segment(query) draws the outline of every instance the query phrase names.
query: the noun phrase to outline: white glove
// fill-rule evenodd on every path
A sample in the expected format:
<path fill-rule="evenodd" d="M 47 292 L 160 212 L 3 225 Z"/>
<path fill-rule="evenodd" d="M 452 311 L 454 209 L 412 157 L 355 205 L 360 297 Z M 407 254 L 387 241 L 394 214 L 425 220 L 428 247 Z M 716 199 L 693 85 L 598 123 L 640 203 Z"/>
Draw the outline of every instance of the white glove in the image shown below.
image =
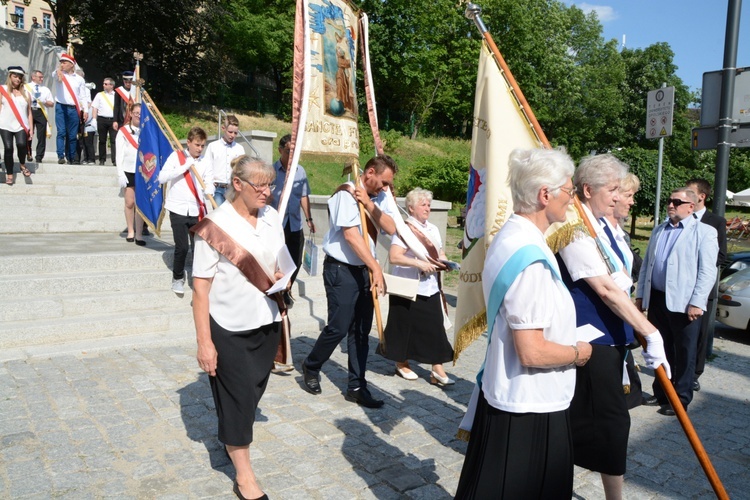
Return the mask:
<path fill-rule="evenodd" d="M 658 366 L 663 365 L 667 374 L 667 378 L 671 379 L 671 370 L 666 358 L 663 339 L 658 330 L 644 337 L 646 339 L 647 345 L 642 354 L 647 367 L 655 370 Z"/>
<path fill-rule="evenodd" d="M 206 183 L 204 193 L 208 196 L 214 196 L 215 192 L 215 186 L 211 183 Z"/>
<path fill-rule="evenodd" d="M 128 183 L 128 179 L 124 173 L 119 173 L 118 176 L 119 187 L 123 188 L 127 187 Z"/>

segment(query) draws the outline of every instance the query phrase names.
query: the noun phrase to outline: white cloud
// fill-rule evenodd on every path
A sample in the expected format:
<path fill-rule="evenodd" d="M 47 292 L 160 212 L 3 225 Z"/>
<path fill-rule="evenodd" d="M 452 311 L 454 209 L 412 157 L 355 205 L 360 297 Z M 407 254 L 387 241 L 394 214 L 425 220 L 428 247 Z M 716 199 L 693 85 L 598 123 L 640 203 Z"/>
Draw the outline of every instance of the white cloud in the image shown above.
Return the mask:
<path fill-rule="evenodd" d="M 594 5 L 586 3 L 575 4 L 579 8 L 585 13 L 587 14 L 593 11 L 595 11 L 600 22 L 605 23 L 617 19 L 618 15 L 614 8 L 610 6 L 600 5 Z"/>

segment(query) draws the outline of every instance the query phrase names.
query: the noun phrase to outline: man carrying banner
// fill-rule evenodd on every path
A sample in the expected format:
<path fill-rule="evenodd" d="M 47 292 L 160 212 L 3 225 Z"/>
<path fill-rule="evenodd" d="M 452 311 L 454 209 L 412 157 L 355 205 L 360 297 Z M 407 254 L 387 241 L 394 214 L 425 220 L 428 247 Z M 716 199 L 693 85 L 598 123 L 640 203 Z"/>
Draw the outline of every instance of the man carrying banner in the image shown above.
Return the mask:
<path fill-rule="evenodd" d="M 399 169 L 393 159 L 386 155 L 374 156 L 368 161 L 356 187 L 351 181 L 339 187 L 328 202 L 330 228 L 324 239 L 323 249 L 326 254 L 323 274 L 328 306 L 328 321 L 308 356 L 302 363 L 303 380 L 306 390 L 313 394 L 321 394 L 319 375 L 321 369 L 343 337 L 347 336 L 349 378 L 346 399 L 369 408 L 383 407 L 383 401 L 374 399 L 367 388 L 365 377 L 366 364 L 369 350 L 369 334 L 372 324 L 374 307 L 371 292 L 374 288 L 381 296 L 385 292 L 383 274 L 375 257 L 375 246 L 378 226 L 389 235 L 393 235 L 396 229 L 393 218 L 401 215 L 386 212 L 388 204 L 385 190 Z M 369 215 L 366 228 L 361 228 L 360 214 L 358 203 L 362 204 Z M 370 248 L 365 243 L 362 230 L 367 230 L 370 235 Z M 372 273 L 372 284 L 367 270 Z"/>
<path fill-rule="evenodd" d="M 123 84 L 115 89 L 114 104 L 114 110 L 115 130 L 122 126 L 126 123 L 130 106 L 134 101 L 134 97 L 135 87 L 131 84 L 133 83 L 134 75 L 132 71 L 124 71 L 122 74 Z"/>
<path fill-rule="evenodd" d="M 188 132 L 186 158 L 183 162 L 177 151 L 173 152 L 166 161 L 158 176 L 158 180 L 161 185 L 170 182 L 164 207 L 169 211 L 170 219 L 175 246 L 173 268 L 172 291 L 180 296 L 184 294 L 185 277 L 184 270 L 188 250 L 193 244 L 193 238 L 189 231 L 191 227 L 198 223 L 206 214 L 205 195 L 213 195 L 214 191 L 213 180 L 213 175 L 210 164 L 200 160 L 207 138 L 206 132 L 201 127 L 194 127 Z M 191 171 L 193 165 L 205 184 L 205 191 L 201 190 L 200 184 L 194 177 Z"/>
<path fill-rule="evenodd" d="M 81 105 L 90 101 L 90 91 L 86 88 L 84 78 L 75 73 L 76 61 L 72 56 L 62 53 L 59 60 L 59 66 L 56 72 L 56 81 L 55 88 L 56 98 L 55 119 L 57 131 L 57 152 L 59 164 L 64 164 L 66 156 L 69 165 L 76 161 L 77 147 L 77 137 L 80 120 L 86 120 L 89 114 Z"/>

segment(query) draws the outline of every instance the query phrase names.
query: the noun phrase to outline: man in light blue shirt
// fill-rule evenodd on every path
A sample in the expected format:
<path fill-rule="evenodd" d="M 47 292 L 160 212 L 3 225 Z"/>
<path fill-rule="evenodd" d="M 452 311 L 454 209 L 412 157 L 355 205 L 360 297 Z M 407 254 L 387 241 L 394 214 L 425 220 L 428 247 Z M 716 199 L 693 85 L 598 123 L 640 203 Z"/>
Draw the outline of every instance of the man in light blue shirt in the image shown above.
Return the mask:
<path fill-rule="evenodd" d="M 293 285 L 300 268 L 304 247 L 304 233 L 301 219 L 304 214 L 306 224 L 311 233 L 315 233 L 315 226 L 312 218 L 309 200 L 310 189 L 305 170 L 302 166 L 298 165 L 287 205 L 286 212 L 282 215 L 286 245 L 297 268 L 290 281 Z M 275 188 L 272 192 L 272 206 L 278 210 L 282 192 L 285 183 L 290 162 L 291 144 L 291 135 L 287 134 L 280 139 L 279 146 L 280 158 L 273 164 L 276 172 Z M 284 296 L 286 304 L 290 306 L 293 301 L 289 292 L 285 292 Z"/>

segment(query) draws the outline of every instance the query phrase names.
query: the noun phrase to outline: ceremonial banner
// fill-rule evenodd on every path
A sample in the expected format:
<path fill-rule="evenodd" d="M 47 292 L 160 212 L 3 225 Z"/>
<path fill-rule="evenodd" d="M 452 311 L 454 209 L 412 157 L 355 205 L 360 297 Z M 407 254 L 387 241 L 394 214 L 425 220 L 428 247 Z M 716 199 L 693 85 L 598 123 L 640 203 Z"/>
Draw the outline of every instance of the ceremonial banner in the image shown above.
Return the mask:
<path fill-rule="evenodd" d="M 160 236 L 160 229 L 164 214 L 163 206 L 164 202 L 164 188 L 159 183 L 158 179 L 159 173 L 166 160 L 174 151 L 169 141 L 150 111 L 148 106 L 144 104 L 141 108 L 141 122 L 140 139 L 136 163 L 135 186 L 136 207 L 137 211 L 143 218 L 151 230 Z"/>
<path fill-rule="evenodd" d="M 470 173 L 467 194 L 467 211 L 463 241 L 463 256 L 458 287 L 454 337 L 454 359 L 486 330 L 487 323 L 482 285 L 482 273 L 486 251 L 493 237 L 513 212 L 511 196 L 507 181 L 509 153 L 516 148 L 538 148 L 541 144 L 513 94 L 511 88 L 492 56 L 487 44 L 483 42 L 480 56 L 475 99 Z"/>
<path fill-rule="evenodd" d="M 356 77 L 357 45 L 359 41 L 359 12 L 347 2 L 340 0 L 307 0 L 308 6 L 310 41 L 309 45 L 310 73 L 309 101 L 303 137 L 300 143 L 302 152 L 309 153 L 343 155 L 357 158 L 359 153 L 358 109 L 355 83 Z"/>

